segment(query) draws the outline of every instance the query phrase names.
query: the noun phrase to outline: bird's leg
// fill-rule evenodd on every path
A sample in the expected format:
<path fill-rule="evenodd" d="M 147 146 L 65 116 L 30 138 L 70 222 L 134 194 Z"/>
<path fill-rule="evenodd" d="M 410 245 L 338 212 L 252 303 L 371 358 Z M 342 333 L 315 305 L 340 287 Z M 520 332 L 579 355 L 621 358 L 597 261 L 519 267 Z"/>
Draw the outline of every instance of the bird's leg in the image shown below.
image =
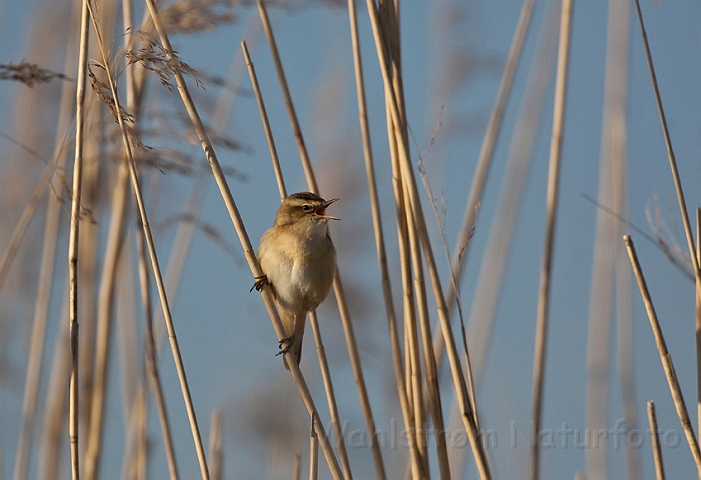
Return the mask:
<path fill-rule="evenodd" d="M 280 340 L 279 341 L 279 350 L 277 354 L 275 355 L 277 356 L 281 355 L 289 351 L 294 341 L 294 334 L 291 335 Z"/>
<path fill-rule="evenodd" d="M 254 284 L 249 291 L 249 293 L 253 291 L 253 289 L 260 292 L 265 285 L 270 285 L 270 283 L 266 275 L 264 273 L 263 275 L 255 277 L 254 278 L 255 282 Z"/>

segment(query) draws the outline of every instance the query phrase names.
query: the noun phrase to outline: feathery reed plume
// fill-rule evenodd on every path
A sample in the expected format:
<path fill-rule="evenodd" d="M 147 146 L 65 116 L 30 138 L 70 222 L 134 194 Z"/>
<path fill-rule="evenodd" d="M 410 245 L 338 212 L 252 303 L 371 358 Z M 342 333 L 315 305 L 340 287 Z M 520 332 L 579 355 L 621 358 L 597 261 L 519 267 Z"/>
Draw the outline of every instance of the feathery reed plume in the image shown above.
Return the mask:
<path fill-rule="evenodd" d="M 40 67 L 39 65 L 21 60 L 17 65 L 10 62 L 6 64 L 0 64 L 0 80 L 18 81 L 30 88 L 38 84 L 47 83 L 55 79 L 67 80 L 70 78 L 61 73 L 53 72 L 48 69 Z"/>

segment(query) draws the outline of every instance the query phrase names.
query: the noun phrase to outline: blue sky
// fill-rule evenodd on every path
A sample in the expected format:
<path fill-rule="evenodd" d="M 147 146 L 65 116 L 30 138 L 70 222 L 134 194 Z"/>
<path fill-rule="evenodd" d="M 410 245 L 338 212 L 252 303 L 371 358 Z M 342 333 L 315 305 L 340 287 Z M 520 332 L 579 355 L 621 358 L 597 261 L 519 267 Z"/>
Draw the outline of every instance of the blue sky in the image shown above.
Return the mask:
<path fill-rule="evenodd" d="M 271 18 L 292 95 L 324 197 L 341 197 L 333 209 L 342 220 L 332 226 L 374 408 L 380 428 L 391 429 L 392 418 L 401 419 L 396 402 L 362 160 L 346 9 L 311 4 L 289 10 L 271 10 Z M 274 354 L 278 346 L 258 294 L 248 293 L 252 280 L 220 197 L 211 181 L 201 215 L 236 252 L 231 255 L 200 232 L 195 234 L 173 315 L 204 439 L 208 437 L 210 410 L 221 407 L 225 414 L 226 478 L 278 478 L 272 469 L 269 445 L 249 433 L 256 404 L 279 395 L 293 425 L 297 421 L 299 450 L 307 445 L 299 398 Z M 402 3 L 403 72 L 409 122 L 434 192 L 443 194 L 448 241 L 453 247 L 481 142 L 520 9 L 518 2 L 490 1 Z M 582 196 L 597 197 L 606 39 L 607 1 L 575 1 L 553 281 L 543 429 L 585 429 L 586 349 L 596 208 Z M 484 427 L 495 429 L 499 446 L 490 453 L 497 478 L 524 478 L 528 460 L 524 437 L 511 444 L 513 428 L 529 431 L 532 355 L 545 211 L 545 192 L 553 94 L 550 88 L 524 192 L 477 399 Z M 690 214 L 699 203 L 699 143 L 701 131 L 701 13 L 698 1 L 643 2 L 642 8 Z M 632 16 L 627 120 L 629 221 L 649 232 L 645 209 L 658 207 L 684 250 L 685 241 L 637 21 Z M 248 40 L 290 192 L 307 189 L 267 45 L 256 24 L 257 11 L 247 6 L 236 23 L 196 37 L 180 35 L 172 40 L 182 59 L 199 71 L 225 76 L 242 39 Z M 247 152 L 219 151 L 220 162 L 247 174 L 249 180 L 230 184 L 253 244 L 271 224 L 279 200 L 255 100 L 247 95 L 236 100 L 226 132 L 250 148 Z M 692 418 L 694 418 L 694 288 L 655 247 L 634 233 L 633 237 Z M 655 399 L 661 430 L 680 435 L 680 444 L 664 450 L 668 478 L 692 478 L 695 467 L 681 432 L 640 297 L 636 287 L 633 291 L 637 402 L 641 425 L 645 425 L 645 401 Z M 471 305 L 531 60 L 547 5 L 539 1 L 514 86 L 470 250 L 462 286 L 462 304 Z M 373 144 L 392 271 L 399 279 L 382 86 L 364 4 L 358 7 Z M 320 310 L 321 323 L 342 413 L 355 429 L 363 424 L 334 301 L 330 297 Z M 0 62 L 32 60 L 30 44 L 45 41 L 32 36 L 34 17 L 56 8 L 37 2 L 6 2 L 1 5 Z M 168 346 L 162 353 L 161 367 L 183 478 L 195 478 L 198 469 Z M 21 402 L 22 375 L 17 377 L 1 392 L 3 472 L 10 475 Z M 154 223 L 182 210 L 193 181 L 170 172 L 151 174 L 159 182 L 159 201 L 152 208 Z M 558 437 L 554 448 L 543 451 L 542 478 L 570 478 L 585 467 L 584 448 L 562 445 Z M 118 353 L 115 347 L 106 437 L 121 435 L 122 416 L 119 405 Z M 324 416 L 323 391 L 309 331 L 302 365 Z M 614 350 L 611 355 L 608 419 L 612 428 L 621 413 Z M 356 478 L 370 478 L 373 467 L 369 450 L 360 448 L 350 452 Z M 9 113 L 23 107 L 14 98 L 23 85 L 0 84 L 0 108 Z M 155 444 L 152 478 L 165 478 L 165 464 L 155 417 L 151 431 Z M 624 478 L 624 451 L 609 444 L 609 477 Z M 426 203 L 426 214 L 444 279 L 447 273 L 435 219 Z M 175 228 L 161 231 L 156 240 L 163 263 L 169 254 Z M 194 93 L 207 122 L 217 88 Z M 654 477 L 648 436 L 641 448 L 645 478 Z M 105 458 L 104 470 L 121 466 L 120 442 Z M 179 100 L 152 84 L 153 95 L 165 105 L 176 105 Z M 0 131 L 16 135 L 11 115 L 0 118 Z M 19 372 L 27 351 L 16 347 L 10 357 Z M 401 451 L 386 450 L 387 467 L 403 458 Z M 13 320 L 10 334 L 25 339 L 19 317 Z M 250 89 L 248 75 L 242 69 L 240 87 Z M 185 152 L 201 158 L 198 145 Z M 60 71 L 62 58 L 47 66 Z M 0 169 L 15 161 L 7 154 Z M 13 148 L 0 139 L 6 153 Z M 14 228 L 3 219 L 3 230 Z"/>

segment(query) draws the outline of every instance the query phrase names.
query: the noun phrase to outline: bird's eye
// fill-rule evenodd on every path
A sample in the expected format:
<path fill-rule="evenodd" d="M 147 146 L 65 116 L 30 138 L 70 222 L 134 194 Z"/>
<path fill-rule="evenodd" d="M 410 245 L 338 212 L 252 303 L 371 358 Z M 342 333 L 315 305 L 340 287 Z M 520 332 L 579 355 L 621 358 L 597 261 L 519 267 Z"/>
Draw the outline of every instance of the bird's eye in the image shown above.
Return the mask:
<path fill-rule="evenodd" d="M 310 205 L 306 204 L 304 204 L 303 206 L 302 204 L 302 208 L 305 212 L 309 212 L 312 209 Z"/>

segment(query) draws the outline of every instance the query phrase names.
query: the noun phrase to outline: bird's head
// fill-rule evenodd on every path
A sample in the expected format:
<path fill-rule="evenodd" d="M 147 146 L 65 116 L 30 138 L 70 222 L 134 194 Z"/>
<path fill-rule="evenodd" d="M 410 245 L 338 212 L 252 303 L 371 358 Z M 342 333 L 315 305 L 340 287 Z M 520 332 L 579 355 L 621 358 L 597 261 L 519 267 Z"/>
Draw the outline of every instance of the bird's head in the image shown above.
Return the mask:
<path fill-rule="evenodd" d="M 302 222 L 326 222 L 329 220 L 340 220 L 332 216 L 326 215 L 326 208 L 339 199 L 335 198 L 327 201 L 315 194 L 308 192 L 299 192 L 291 195 L 284 199 L 277 211 L 275 225 L 283 225 L 294 224 Z"/>

